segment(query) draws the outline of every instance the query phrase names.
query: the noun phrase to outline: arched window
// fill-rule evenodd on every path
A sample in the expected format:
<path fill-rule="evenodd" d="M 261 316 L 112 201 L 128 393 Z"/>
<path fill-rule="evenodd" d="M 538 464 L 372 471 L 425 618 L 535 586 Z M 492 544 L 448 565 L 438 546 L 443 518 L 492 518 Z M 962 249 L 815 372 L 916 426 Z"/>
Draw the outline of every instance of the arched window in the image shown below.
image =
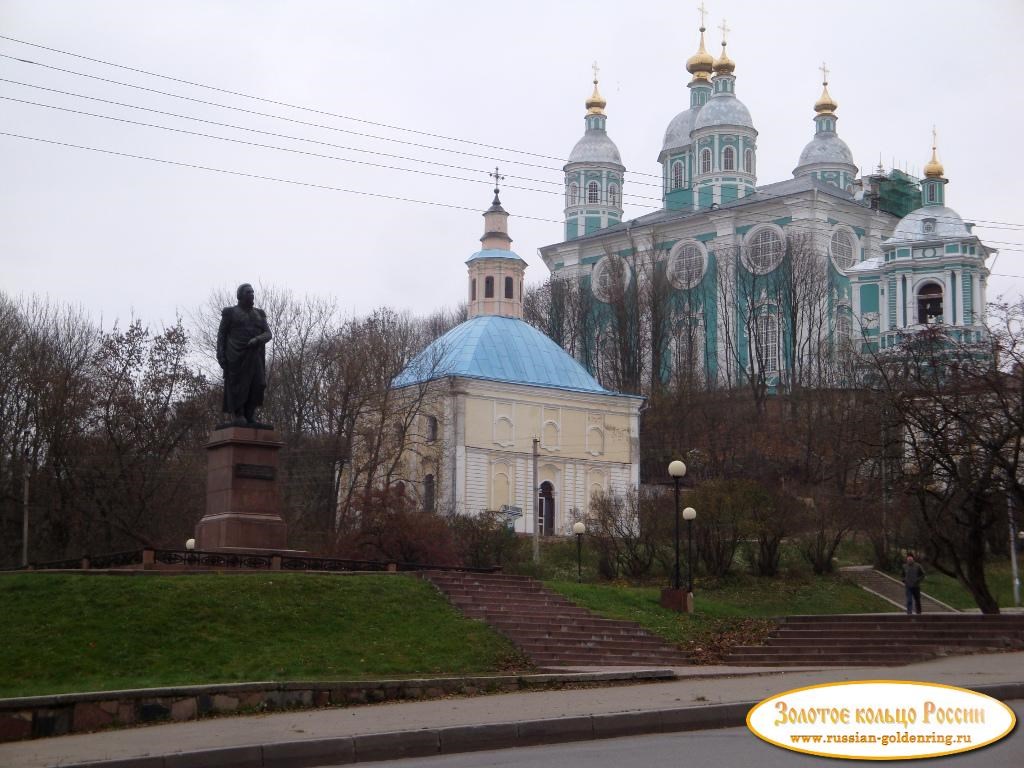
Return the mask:
<path fill-rule="evenodd" d="M 437 440 L 438 432 L 438 421 L 436 417 L 431 415 L 432 416 L 427 416 L 427 442 L 434 442 Z"/>
<path fill-rule="evenodd" d="M 852 318 L 842 310 L 836 319 L 836 343 L 839 344 L 850 341 L 852 334 Z"/>
<path fill-rule="evenodd" d="M 472 278 L 470 286 L 470 301 L 475 301 L 476 299 L 477 287 L 477 283 L 476 278 Z"/>
<path fill-rule="evenodd" d="M 681 162 L 677 161 L 672 165 L 672 189 L 680 189 L 683 185 L 683 166 Z"/>
<path fill-rule="evenodd" d="M 587 203 L 599 203 L 599 184 L 595 181 L 588 182 L 587 191 Z"/>
<path fill-rule="evenodd" d="M 484 298 L 494 298 L 494 280 L 493 276 L 486 276 L 485 279 L 485 287 Z"/>
<path fill-rule="evenodd" d="M 577 183 L 570 184 L 569 203 L 572 207 L 573 206 L 577 205 L 579 201 L 579 189 Z"/>
<path fill-rule="evenodd" d="M 921 286 L 917 293 L 918 315 L 918 323 L 923 324 L 942 322 L 943 318 L 943 289 L 938 283 L 928 282 Z"/>
<path fill-rule="evenodd" d="M 703 174 L 710 173 L 712 169 L 712 155 L 710 149 L 705 149 L 701 151 L 701 173 Z"/>
<path fill-rule="evenodd" d="M 538 501 L 539 513 L 539 527 L 542 535 L 546 536 L 554 534 L 555 511 L 554 485 L 550 482 L 546 481 L 541 484 Z"/>
<path fill-rule="evenodd" d="M 752 174 L 754 171 L 754 152 L 750 149 L 746 149 L 744 155 L 744 170 L 747 172 Z"/>
<path fill-rule="evenodd" d="M 936 202 L 936 184 L 928 184 L 928 192 L 927 194 L 928 202 Z"/>
<path fill-rule="evenodd" d="M 512 299 L 514 296 L 514 282 L 512 277 L 508 276 L 504 278 L 504 299 Z"/>
<path fill-rule="evenodd" d="M 765 373 L 773 373 L 778 371 L 779 365 L 779 345 L 778 322 L 774 315 L 766 314 L 757 318 L 756 331 L 756 363 L 759 370 Z"/>
<path fill-rule="evenodd" d="M 429 474 L 424 477 L 423 484 L 423 511 L 427 513 L 433 513 L 435 505 L 435 480 L 434 475 Z"/>
<path fill-rule="evenodd" d="M 846 270 L 853 266 L 855 262 L 854 245 L 853 240 L 848 232 L 843 229 L 838 229 L 833 233 L 830 243 L 831 256 L 836 267 L 841 270 Z"/>
<path fill-rule="evenodd" d="M 618 192 L 616 184 L 610 184 L 608 190 L 609 205 L 617 208 L 618 202 Z"/>
<path fill-rule="evenodd" d="M 767 227 L 756 232 L 750 240 L 747 249 L 747 258 L 748 266 L 754 271 L 762 274 L 773 270 L 781 260 L 783 247 L 781 238 L 774 229 Z"/>
<path fill-rule="evenodd" d="M 727 147 L 723 150 L 722 163 L 722 169 L 731 171 L 735 169 L 735 150 L 731 147 Z"/>

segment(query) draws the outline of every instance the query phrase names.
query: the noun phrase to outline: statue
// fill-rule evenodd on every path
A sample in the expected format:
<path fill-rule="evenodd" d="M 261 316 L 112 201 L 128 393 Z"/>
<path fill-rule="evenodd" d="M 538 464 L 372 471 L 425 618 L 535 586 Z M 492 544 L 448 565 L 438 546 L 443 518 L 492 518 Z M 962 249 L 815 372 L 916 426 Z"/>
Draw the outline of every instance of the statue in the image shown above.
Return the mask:
<path fill-rule="evenodd" d="M 254 307 L 254 290 L 250 284 L 242 284 L 237 290 L 238 305 L 224 308 L 222 312 L 217 341 L 217 359 L 224 373 L 223 411 L 232 416 L 232 420 L 219 426 L 245 426 L 259 428 L 270 428 L 254 420 L 256 408 L 262 406 L 266 385 L 265 362 L 265 345 L 272 337 L 264 312 Z"/>

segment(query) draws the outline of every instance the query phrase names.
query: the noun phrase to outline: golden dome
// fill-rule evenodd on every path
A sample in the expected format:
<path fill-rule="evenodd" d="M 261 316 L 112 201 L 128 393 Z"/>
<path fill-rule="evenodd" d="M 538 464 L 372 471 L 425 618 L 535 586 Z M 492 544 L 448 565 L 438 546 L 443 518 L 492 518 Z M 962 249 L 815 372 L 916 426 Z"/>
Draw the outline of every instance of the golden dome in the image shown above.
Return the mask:
<path fill-rule="evenodd" d="M 592 95 L 587 99 L 585 103 L 588 115 L 604 115 L 604 109 L 607 104 L 606 100 L 600 95 L 598 88 L 598 81 L 595 77 L 594 82 L 594 89 Z"/>
<path fill-rule="evenodd" d="M 694 55 L 687 59 L 686 66 L 687 71 L 693 75 L 695 80 L 700 79 L 708 79 L 713 70 L 714 60 L 713 56 L 706 51 L 704 37 L 705 27 L 700 27 L 700 42 L 698 51 Z"/>
<path fill-rule="evenodd" d="M 944 167 L 937 157 L 936 147 L 934 145 L 931 159 L 924 167 L 924 173 L 927 178 L 944 178 Z"/>
<path fill-rule="evenodd" d="M 944 178 L 944 167 L 937 157 L 937 132 L 933 126 L 933 137 L 932 156 L 930 160 L 924 167 L 924 173 L 926 178 Z"/>
<path fill-rule="evenodd" d="M 819 114 L 829 114 L 834 112 L 838 106 L 837 102 L 831 97 L 827 87 L 828 83 L 824 80 L 823 85 L 823 90 L 821 95 L 814 105 L 814 110 Z"/>
<path fill-rule="evenodd" d="M 735 69 L 735 63 L 732 59 L 728 57 L 726 50 L 726 44 L 723 40 L 722 47 L 722 52 L 719 58 L 716 59 L 713 66 L 715 73 L 720 74 L 732 74 Z"/>

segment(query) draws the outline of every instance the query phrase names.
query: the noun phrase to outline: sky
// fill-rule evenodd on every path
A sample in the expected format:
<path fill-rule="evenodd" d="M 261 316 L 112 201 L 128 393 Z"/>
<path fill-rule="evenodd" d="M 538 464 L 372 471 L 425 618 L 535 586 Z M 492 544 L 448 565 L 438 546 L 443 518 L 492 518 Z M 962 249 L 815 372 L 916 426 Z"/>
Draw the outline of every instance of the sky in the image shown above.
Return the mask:
<path fill-rule="evenodd" d="M 343 313 L 360 314 L 384 305 L 422 315 L 465 299 L 465 259 L 477 250 L 493 182 L 487 175 L 498 165 L 514 250 L 529 263 L 528 282 L 548 276 L 536 249 L 562 240 L 562 164 L 584 129 L 584 102 L 591 92 L 592 62 L 598 62 L 610 134 L 627 166 L 625 216 L 630 219 L 660 206 L 658 155 L 668 121 L 688 105 L 686 60 L 698 47 L 698 0 L 689 3 L 521 0 L 512 3 L 318 0 L 0 0 L 0 134 L 0 149 L 0 289 L 13 296 L 36 294 L 80 307 L 107 327 L 135 316 L 156 328 L 192 313 L 214 293 L 249 282 L 335 298 Z M 993 262 L 989 298 L 1024 294 L 1024 216 L 1019 201 L 1019 140 L 1024 104 L 1019 95 L 1019 31 L 1024 25 L 1024 2 L 1009 0 L 970 3 L 863 0 L 859 3 L 706 1 L 709 51 L 720 51 L 720 23 L 727 18 L 730 57 L 736 62 L 736 95 L 748 106 L 758 130 L 758 184 L 790 179 L 801 150 L 813 135 L 812 108 L 821 91 L 820 64 L 827 61 L 842 135 L 863 172 L 881 164 L 919 172 L 930 156 L 933 124 L 948 179 L 947 200 L 999 254 Z"/>

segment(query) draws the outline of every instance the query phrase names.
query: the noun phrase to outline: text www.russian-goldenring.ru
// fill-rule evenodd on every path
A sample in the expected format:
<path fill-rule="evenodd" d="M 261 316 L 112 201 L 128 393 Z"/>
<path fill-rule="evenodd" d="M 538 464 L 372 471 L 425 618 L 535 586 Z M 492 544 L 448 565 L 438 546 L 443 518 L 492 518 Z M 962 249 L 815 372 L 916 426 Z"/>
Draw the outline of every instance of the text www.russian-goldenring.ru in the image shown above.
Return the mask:
<path fill-rule="evenodd" d="M 795 734 L 790 736 L 792 744 L 878 744 L 884 747 L 896 744 L 914 743 L 919 744 L 942 744 L 949 747 L 955 744 L 970 744 L 972 740 L 970 734 L 942 734 L 938 733 L 924 734 L 914 734 L 904 731 L 891 734 L 880 735 L 855 733 L 851 734 L 825 734 L 803 735 Z"/>

